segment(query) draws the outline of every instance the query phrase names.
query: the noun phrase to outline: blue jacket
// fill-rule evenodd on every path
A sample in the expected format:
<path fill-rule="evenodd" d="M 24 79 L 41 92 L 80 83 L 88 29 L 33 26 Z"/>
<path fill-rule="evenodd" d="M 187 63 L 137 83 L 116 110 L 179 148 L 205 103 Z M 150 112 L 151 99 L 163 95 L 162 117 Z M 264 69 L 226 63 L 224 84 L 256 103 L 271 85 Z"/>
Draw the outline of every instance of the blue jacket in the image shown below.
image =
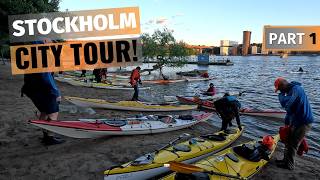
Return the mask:
<path fill-rule="evenodd" d="M 24 84 L 22 89 L 22 93 L 26 94 L 28 96 L 31 94 L 37 93 L 41 92 L 46 94 L 50 94 L 56 97 L 60 97 L 60 93 L 51 74 L 51 73 L 46 72 L 44 73 L 39 73 L 29 74 L 25 74 L 24 79 Z"/>
<path fill-rule="evenodd" d="M 281 106 L 285 109 L 287 113 L 285 119 L 285 124 L 288 125 L 292 125 L 296 127 L 312 123 L 314 120 L 312 113 L 312 110 L 308 100 L 307 96 L 304 91 L 305 90 L 301 87 L 301 83 L 293 81 L 289 85 L 289 90 L 287 94 L 283 93 L 283 92 L 278 95 Z"/>

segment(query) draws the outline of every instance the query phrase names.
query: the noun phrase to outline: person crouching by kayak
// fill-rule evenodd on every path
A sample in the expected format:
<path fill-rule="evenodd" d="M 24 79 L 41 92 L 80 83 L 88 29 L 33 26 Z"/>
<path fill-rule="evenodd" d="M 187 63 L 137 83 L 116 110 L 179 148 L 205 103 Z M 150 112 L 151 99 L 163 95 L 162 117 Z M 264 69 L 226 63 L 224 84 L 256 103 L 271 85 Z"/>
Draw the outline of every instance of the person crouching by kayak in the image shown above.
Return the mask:
<path fill-rule="evenodd" d="M 61 100 L 61 96 L 52 76 L 51 73 L 45 72 L 47 73 L 43 73 L 25 74 L 24 77 L 24 84 L 21 90 L 22 96 L 24 94 L 31 99 L 33 103 L 40 112 L 39 120 L 57 120 L 59 111 L 59 103 Z M 65 141 L 57 137 L 49 136 L 48 131 L 44 130 L 43 133 L 43 137 L 42 142 L 46 145 L 60 144 Z"/>
<path fill-rule="evenodd" d="M 214 102 L 214 106 L 219 116 L 221 117 L 222 121 L 222 125 L 221 130 L 225 131 L 226 129 L 227 131 L 228 125 L 232 127 L 232 123 L 231 123 L 234 118 L 236 118 L 237 124 L 239 129 L 242 130 L 242 129 L 240 121 L 239 110 L 241 107 L 241 105 L 239 101 L 237 100 L 235 96 L 230 96 L 229 93 L 226 93 L 223 98 L 220 99 Z"/>
<path fill-rule="evenodd" d="M 211 83 L 210 82 L 209 87 L 206 92 L 203 93 L 204 95 L 213 96 L 216 94 L 216 89 L 213 83 Z"/>
<path fill-rule="evenodd" d="M 132 99 L 132 101 L 138 101 L 139 99 L 138 100 L 139 92 L 138 83 L 141 84 L 140 73 L 141 68 L 139 66 L 135 68 L 132 72 L 130 78 L 130 83 L 131 85 L 134 89 L 134 93 Z"/>
<path fill-rule="evenodd" d="M 304 138 L 307 133 L 311 129 L 311 125 L 314 120 L 311 107 L 308 100 L 307 96 L 304 90 L 301 86 L 301 83 L 293 81 L 289 83 L 286 79 L 280 77 L 275 80 L 274 84 L 275 88 L 275 92 L 280 91 L 278 95 L 279 101 L 281 105 L 287 112 L 285 119 L 285 125 L 289 127 L 289 133 L 287 137 L 287 142 L 285 145 L 285 149 L 284 156 L 283 160 L 277 160 L 277 166 L 281 168 L 292 170 L 294 169 L 294 159 L 297 152 L 298 147 Z"/>

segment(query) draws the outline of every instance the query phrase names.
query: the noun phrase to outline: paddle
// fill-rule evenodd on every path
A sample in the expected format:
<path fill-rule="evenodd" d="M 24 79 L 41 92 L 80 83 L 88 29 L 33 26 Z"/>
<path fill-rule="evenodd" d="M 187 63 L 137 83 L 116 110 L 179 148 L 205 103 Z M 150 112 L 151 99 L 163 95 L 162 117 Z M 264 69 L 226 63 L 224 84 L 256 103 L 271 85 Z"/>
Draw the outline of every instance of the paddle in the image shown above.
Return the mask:
<path fill-rule="evenodd" d="M 179 140 L 186 138 L 191 136 L 191 135 L 187 133 L 184 133 L 182 134 L 178 137 L 175 139 L 174 139 L 164 146 L 154 151 L 154 153 L 157 153 L 162 150 L 167 148 L 168 147 L 172 145 Z"/>
<path fill-rule="evenodd" d="M 214 175 L 226 177 L 236 179 L 245 180 L 248 178 L 245 178 L 237 176 L 230 175 L 228 174 L 211 171 L 208 171 L 204 169 L 193 165 L 181 163 L 179 162 L 172 161 L 167 164 L 164 164 L 164 166 L 170 168 L 170 170 L 177 172 L 183 173 L 185 174 L 189 174 L 198 172 L 207 173 L 211 175 Z"/>

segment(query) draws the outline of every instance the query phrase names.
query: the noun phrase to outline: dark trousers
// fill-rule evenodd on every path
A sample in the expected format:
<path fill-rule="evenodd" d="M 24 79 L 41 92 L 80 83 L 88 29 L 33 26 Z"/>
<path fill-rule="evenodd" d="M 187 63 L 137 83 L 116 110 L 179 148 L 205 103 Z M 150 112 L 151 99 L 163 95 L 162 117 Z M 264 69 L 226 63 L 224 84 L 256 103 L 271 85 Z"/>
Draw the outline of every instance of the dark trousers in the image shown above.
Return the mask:
<path fill-rule="evenodd" d="M 290 132 L 288 137 L 288 141 L 285 146 L 284 159 L 285 163 L 292 169 L 294 168 L 294 159 L 297 152 L 297 150 L 299 146 L 306 134 L 311 128 L 311 124 L 307 124 L 309 125 L 304 125 L 297 127 L 292 127 L 290 128 Z"/>
<path fill-rule="evenodd" d="M 138 84 L 137 84 L 133 86 L 134 90 L 134 95 L 133 93 L 132 101 L 137 101 L 138 100 L 139 92 Z"/>
<path fill-rule="evenodd" d="M 221 131 L 226 130 L 227 130 L 229 124 L 230 127 L 231 125 L 232 127 L 232 119 L 226 119 L 222 118 L 222 124 Z"/>

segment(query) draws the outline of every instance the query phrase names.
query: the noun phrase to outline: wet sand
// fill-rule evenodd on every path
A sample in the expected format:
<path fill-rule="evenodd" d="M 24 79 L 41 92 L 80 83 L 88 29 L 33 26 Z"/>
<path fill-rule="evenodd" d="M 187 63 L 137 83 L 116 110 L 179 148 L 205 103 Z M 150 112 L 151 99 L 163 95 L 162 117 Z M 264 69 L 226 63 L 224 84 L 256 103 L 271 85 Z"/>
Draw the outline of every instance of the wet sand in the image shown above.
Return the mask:
<path fill-rule="evenodd" d="M 28 179 L 32 180 L 43 179 L 103 179 L 103 171 L 109 167 L 121 164 L 133 159 L 145 153 L 153 151 L 178 136 L 182 133 L 186 132 L 196 136 L 202 134 L 209 133 L 217 131 L 217 127 L 205 123 L 201 123 L 191 128 L 168 133 L 150 135 L 109 137 L 98 139 L 75 139 L 63 137 L 67 143 L 46 147 L 41 144 L 42 131 L 38 128 L 28 124 L 28 120 L 35 118 L 35 113 L 36 109 L 30 100 L 26 97 L 20 97 L 20 89 L 23 83 L 23 76 L 19 75 L 15 76 L 11 76 L 11 70 L 9 65 L 0 65 L 0 163 L 0 179 Z M 295 171 L 291 171 L 279 169 L 275 166 L 274 160 L 281 157 L 281 150 L 284 146 L 279 146 L 275 155 L 269 164 L 260 171 L 253 179 L 315 179 L 319 179 L 320 175 L 320 164 L 318 160 L 305 157 L 297 157 L 297 165 Z M 101 98 L 111 100 L 123 100 L 131 98 L 131 93 L 126 93 L 99 89 L 74 87 L 64 83 L 57 83 L 63 96 L 77 96 L 95 98 Z M 69 120 L 81 118 L 121 117 L 125 117 L 137 113 L 103 110 L 96 110 L 96 114 L 91 115 L 83 113 L 79 114 L 61 113 L 58 119 Z M 247 142 L 249 138 L 241 137 L 236 143 Z M 68 102 L 63 101 L 62 104 L 68 104 Z"/>

